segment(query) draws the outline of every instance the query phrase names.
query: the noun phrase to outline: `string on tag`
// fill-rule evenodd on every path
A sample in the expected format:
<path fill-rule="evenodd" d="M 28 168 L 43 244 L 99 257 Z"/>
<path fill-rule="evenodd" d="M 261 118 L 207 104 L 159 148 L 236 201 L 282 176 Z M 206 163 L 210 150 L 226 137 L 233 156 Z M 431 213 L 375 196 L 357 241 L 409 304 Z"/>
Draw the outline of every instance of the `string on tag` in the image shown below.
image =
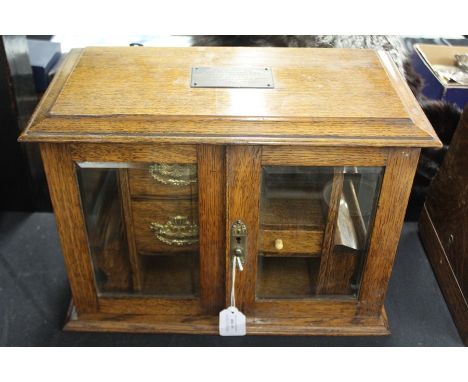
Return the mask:
<path fill-rule="evenodd" d="M 221 336 L 242 336 L 246 335 L 247 328 L 246 323 L 247 323 L 245 315 L 235 307 L 235 293 L 236 271 L 237 266 L 241 272 L 243 269 L 243 265 L 240 257 L 235 254 L 232 258 L 232 276 L 230 300 L 230 306 L 222 310 L 219 314 L 219 332 Z"/>
<path fill-rule="evenodd" d="M 236 268 L 238 265 L 240 271 L 243 271 L 243 267 L 240 258 L 237 256 L 233 256 L 232 269 L 232 280 L 231 285 L 230 302 L 230 306 L 235 307 L 235 286 L 236 272 Z"/>

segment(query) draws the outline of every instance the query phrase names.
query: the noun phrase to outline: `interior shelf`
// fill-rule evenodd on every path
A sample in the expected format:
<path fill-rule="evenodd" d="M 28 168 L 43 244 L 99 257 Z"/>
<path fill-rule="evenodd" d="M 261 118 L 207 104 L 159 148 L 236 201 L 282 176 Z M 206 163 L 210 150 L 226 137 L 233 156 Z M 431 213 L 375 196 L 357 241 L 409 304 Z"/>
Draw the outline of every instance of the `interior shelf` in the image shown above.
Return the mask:
<path fill-rule="evenodd" d="M 268 257 L 259 257 L 257 292 L 256 293 L 258 299 L 288 299 L 309 298 L 314 296 L 316 292 L 316 284 L 320 263 L 320 258 L 290 258 Z"/>
<path fill-rule="evenodd" d="M 143 283 L 141 294 L 164 297 L 194 297 L 198 295 L 199 291 L 199 266 L 198 255 L 193 252 L 188 254 L 175 254 L 171 256 L 163 255 L 146 256 L 142 257 Z"/>
<path fill-rule="evenodd" d="M 266 229 L 282 229 L 286 230 L 293 229 L 324 231 L 325 221 L 321 200 L 311 198 L 305 199 L 275 198 L 265 198 L 262 205 L 261 220 L 261 228 Z"/>

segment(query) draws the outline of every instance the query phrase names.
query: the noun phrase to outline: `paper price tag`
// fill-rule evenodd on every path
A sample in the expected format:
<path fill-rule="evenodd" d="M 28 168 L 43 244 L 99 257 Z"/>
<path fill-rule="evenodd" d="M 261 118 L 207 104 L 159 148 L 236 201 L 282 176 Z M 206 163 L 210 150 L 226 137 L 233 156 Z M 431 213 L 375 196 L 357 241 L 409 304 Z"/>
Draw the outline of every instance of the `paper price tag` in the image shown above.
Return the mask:
<path fill-rule="evenodd" d="M 221 336 L 242 336 L 246 335 L 246 319 L 245 315 L 236 308 L 231 306 L 223 310 L 219 314 L 219 332 Z"/>

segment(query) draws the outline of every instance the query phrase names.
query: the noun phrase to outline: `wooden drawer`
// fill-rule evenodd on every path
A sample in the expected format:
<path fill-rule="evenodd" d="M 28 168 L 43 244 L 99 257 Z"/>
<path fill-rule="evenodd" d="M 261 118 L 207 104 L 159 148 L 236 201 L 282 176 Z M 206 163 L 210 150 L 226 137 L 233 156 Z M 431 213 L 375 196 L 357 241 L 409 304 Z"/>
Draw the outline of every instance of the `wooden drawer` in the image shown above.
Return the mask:
<path fill-rule="evenodd" d="M 130 192 L 132 196 L 152 196 L 162 198 L 176 199 L 180 198 L 191 197 L 197 194 L 198 190 L 198 184 L 196 181 L 189 184 L 167 184 L 154 178 L 150 171 L 149 165 L 145 168 L 134 168 L 128 170 Z M 192 165 L 180 165 L 183 166 L 194 166 Z"/>
<path fill-rule="evenodd" d="M 323 231 L 297 230 L 264 230 L 266 229 L 260 231 L 260 251 L 265 253 L 263 255 L 274 254 L 276 257 L 278 254 L 291 255 L 297 254 L 315 256 L 320 255 L 322 249 L 323 235 Z M 277 249 L 275 246 L 275 240 L 282 240 L 283 249 Z"/>
<path fill-rule="evenodd" d="M 173 200 L 153 200 L 149 201 L 135 201 L 131 202 L 133 219 L 135 240 L 138 253 L 143 255 L 155 253 L 165 253 L 188 252 L 198 251 L 198 233 L 192 237 L 197 241 L 190 244 L 178 245 L 174 244 L 170 245 L 158 238 L 155 231 L 151 228 L 152 222 L 161 225 L 166 225 L 170 220 L 176 216 L 186 216 L 189 222 L 198 225 L 198 216 L 197 201 L 183 200 L 171 201 Z M 178 237 L 183 237 L 179 233 L 175 237 L 159 233 L 160 236 L 171 241 Z"/>

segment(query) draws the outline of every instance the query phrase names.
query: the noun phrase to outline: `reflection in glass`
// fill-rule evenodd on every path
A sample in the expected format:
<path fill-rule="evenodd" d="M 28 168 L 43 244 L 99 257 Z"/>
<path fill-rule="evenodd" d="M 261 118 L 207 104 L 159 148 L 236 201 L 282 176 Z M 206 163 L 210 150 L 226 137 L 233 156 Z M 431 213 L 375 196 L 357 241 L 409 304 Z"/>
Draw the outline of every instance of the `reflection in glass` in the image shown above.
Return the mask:
<path fill-rule="evenodd" d="M 265 166 L 262 172 L 262 187 L 260 221 L 260 234 L 257 279 L 257 298 L 279 299 L 284 298 L 310 298 L 327 295 L 357 296 L 365 258 L 382 175 L 382 167 L 299 167 Z"/>
<path fill-rule="evenodd" d="M 199 245 L 196 165 L 163 164 L 99 163 L 84 162 L 78 164 L 77 171 L 83 210 L 87 228 L 89 245 L 94 268 L 96 285 L 100 294 L 150 295 L 164 298 L 177 297 L 194 297 L 198 295 L 199 287 L 199 264 L 198 257 Z"/>

